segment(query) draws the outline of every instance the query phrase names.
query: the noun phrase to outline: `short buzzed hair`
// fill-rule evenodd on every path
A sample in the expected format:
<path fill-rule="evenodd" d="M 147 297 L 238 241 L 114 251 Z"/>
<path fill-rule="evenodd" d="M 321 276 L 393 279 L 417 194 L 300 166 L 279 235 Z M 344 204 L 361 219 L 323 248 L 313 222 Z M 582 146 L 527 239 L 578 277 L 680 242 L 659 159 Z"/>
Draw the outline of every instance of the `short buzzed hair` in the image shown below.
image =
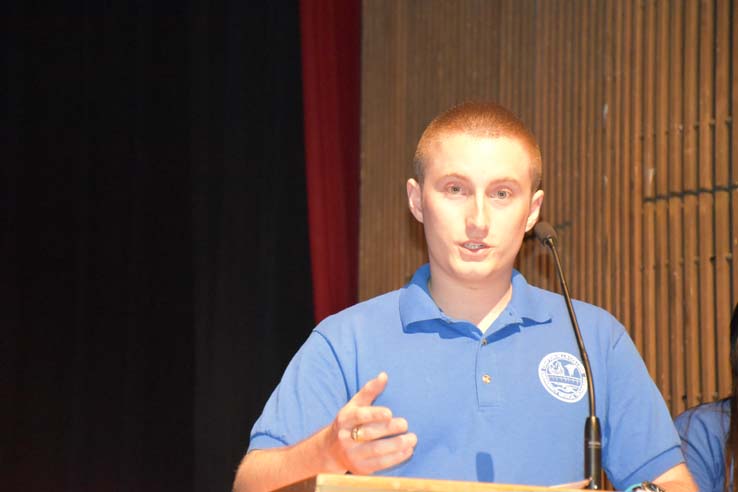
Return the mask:
<path fill-rule="evenodd" d="M 540 185 L 542 174 L 542 159 L 540 149 L 534 136 L 524 123 L 513 113 L 505 108 L 493 102 L 467 102 L 456 106 L 442 113 L 432 120 L 423 133 L 418 143 L 414 158 L 414 164 L 416 179 L 422 187 L 423 182 L 425 161 L 430 144 L 445 134 L 462 133 L 474 136 L 488 138 L 508 137 L 519 141 L 530 157 L 530 167 L 532 187 L 532 191 L 537 190 Z"/>

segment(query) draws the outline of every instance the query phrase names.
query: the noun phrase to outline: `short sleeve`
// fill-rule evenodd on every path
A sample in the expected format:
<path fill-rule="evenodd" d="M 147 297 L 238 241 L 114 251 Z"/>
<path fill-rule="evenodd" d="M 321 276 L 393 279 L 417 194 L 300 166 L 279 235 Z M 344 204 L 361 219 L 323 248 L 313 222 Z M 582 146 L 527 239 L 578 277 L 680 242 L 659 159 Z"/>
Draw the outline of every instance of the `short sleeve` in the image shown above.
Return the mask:
<path fill-rule="evenodd" d="M 722 492 L 724 484 L 724 432 L 722 424 L 722 414 L 714 403 L 688 410 L 676 418 L 675 423 L 681 439 L 682 447 L 689 470 L 697 483 L 701 492 Z"/>
<path fill-rule="evenodd" d="M 635 483 L 653 479 L 684 461 L 678 436 L 662 395 L 651 378 L 640 355 L 624 329 L 615 339 L 610 351 L 607 371 L 608 419 L 604 429 L 606 444 L 603 454 L 603 461 L 609 477 L 617 489 L 623 489 Z"/>
<path fill-rule="evenodd" d="M 313 331 L 288 365 L 280 382 L 268 400 L 261 415 L 252 428 L 249 450 L 271 448 L 294 444 L 308 437 L 330 423 L 340 409 L 349 400 L 348 389 L 342 368 L 329 341 L 319 331 Z"/>

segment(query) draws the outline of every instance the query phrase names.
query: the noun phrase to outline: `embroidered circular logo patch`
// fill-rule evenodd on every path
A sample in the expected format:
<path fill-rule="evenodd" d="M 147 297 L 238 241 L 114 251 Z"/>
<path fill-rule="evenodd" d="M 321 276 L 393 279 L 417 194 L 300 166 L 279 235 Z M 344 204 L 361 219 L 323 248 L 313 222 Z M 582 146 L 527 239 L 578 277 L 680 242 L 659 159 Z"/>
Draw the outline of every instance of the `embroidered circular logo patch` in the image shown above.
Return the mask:
<path fill-rule="evenodd" d="M 583 364 L 577 358 L 570 354 L 565 352 L 554 352 L 544 357 L 541 361 L 538 368 L 538 372 L 540 380 L 545 389 L 553 396 L 559 400 L 568 403 L 575 403 L 582 399 L 587 390 L 587 383 Z"/>

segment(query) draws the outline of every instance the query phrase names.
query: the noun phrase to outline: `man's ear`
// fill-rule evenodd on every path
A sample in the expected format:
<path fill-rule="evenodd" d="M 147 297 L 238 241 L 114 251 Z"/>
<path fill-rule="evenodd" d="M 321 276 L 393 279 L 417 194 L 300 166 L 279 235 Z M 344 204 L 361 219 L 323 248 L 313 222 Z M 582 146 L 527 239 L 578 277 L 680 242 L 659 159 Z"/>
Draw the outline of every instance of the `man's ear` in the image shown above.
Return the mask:
<path fill-rule="evenodd" d="M 537 190 L 533 195 L 531 199 L 531 203 L 530 210 L 526 225 L 526 232 L 531 230 L 535 225 L 538 220 L 544 196 L 543 190 Z"/>
<path fill-rule="evenodd" d="M 409 209 L 413 216 L 421 223 L 423 223 L 422 198 L 422 189 L 420 184 L 415 179 L 411 178 L 407 182 L 406 186 L 407 192 Z"/>

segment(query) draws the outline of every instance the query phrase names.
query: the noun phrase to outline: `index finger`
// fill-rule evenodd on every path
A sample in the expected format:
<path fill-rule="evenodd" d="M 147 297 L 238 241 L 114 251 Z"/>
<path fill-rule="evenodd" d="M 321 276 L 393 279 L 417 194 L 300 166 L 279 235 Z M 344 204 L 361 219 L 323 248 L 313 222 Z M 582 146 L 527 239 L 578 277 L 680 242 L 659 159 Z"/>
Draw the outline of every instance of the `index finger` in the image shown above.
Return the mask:
<path fill-rule="evenodd" d="M 374 401 L 384 390 L 387 384 L 388 376 L 386 372 L 382 371 L 378 376 L 370 380 L 351 398 L 350 403 L 360 406 L 370 406 Z"/>

